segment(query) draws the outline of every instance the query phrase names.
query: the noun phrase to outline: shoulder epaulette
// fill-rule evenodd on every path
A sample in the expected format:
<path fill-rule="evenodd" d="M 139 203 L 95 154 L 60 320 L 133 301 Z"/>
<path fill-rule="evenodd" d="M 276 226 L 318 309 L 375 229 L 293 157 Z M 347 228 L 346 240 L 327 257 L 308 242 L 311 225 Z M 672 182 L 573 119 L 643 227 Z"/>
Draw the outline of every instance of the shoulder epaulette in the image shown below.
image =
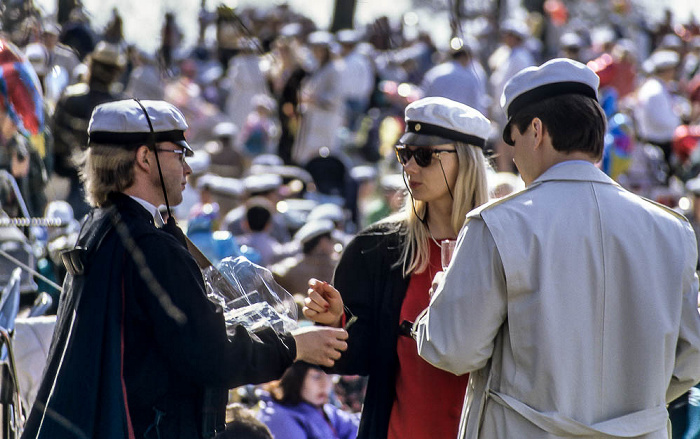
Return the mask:
<path fill-rule="evenodd" d="M 689 222 L 689 220 L 682 214 L 672 209 L 665 205 L 645 197 L 640 197 L 640 198 L 658 207 L 671 214 L 677 218 L 685 222 Z"/>

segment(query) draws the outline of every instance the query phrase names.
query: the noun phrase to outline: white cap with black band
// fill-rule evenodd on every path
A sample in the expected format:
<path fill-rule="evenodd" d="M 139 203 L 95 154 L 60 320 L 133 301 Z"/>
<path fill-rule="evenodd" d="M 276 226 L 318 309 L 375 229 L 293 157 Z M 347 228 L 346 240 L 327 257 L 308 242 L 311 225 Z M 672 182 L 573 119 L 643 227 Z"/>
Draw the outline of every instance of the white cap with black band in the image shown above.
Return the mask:
<path fill-rule="evenodd" d="M 442 97 L 428 97 L 416 101 L 408 105 L 405 110 L 405 119 L 406 125 L 405 132 L 399 140 L 399 144 L 415 146 L 431 146 L 459 142 L 484 148 L 491 129 L 490 121 L 477 110 L 458 102 Z"/>
<path fill-rule="evenodd" d="M 549 61 L 538 67 L 529 67 L 520 71 L 507 82 L 500 98 L 500 104 L 508 120 L 503 130 L 503 139 L 508 143 L 510 136 L 510 123 L 514 115 L 529 105 L 553 97 L 568 94 L 579 94 L 598 101 L 598 87 L 601 80 L 596 73 L 586 65 L 570 59 L 558 58 Z"/>
<path fill-rule="evenodd" d="M 167 102 L 146 100 L 140 102 L 147 111 L 148 117 L 137 102 L 131 99 L 99 104 L 93 111 L 88 129 L 88 146 L 95 144 L 122 145 L 149 145 L 150 136 L 154 137 L 156 143 L 165 142 L 171 142 L 186 149 L 186 156 L 193 156 L 193 151 L 186 141 L 184 133 L 188 127 L 183 114 L 173 105 Z M 147 118 L 149 118 L 153 128 L 152 133 Z"/>

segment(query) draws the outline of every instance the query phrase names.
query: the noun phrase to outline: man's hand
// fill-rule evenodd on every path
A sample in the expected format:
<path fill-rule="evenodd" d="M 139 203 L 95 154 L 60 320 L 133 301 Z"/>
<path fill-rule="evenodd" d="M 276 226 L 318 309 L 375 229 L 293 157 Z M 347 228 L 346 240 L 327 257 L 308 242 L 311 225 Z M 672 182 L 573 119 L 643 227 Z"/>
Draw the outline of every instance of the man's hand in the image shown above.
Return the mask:
<path fill-rule="evenodd" d="M 296 361 L 304 361 L 310 363 L 328 367 L 332 367 L 336 361 L 341 357 L 341 352 L 347 350 L 347 341 L 348 335 L 346 331 L 342 329 L 319 326 L 307 326 L 298 329 L 292 332 L 296 343 L 297 352 Z"/>
<path fill-rule="evenodd" d="M 315 279 L 309 279 L 309 288 L 307 292 L 307 297 L 304 301 L 305 305 L 302 311 L 305 317 L 317 323 L 338 328 L 341 327 L 342 316 L 344 312 L 344 305 L 340 293 L 331 284 Z"/>

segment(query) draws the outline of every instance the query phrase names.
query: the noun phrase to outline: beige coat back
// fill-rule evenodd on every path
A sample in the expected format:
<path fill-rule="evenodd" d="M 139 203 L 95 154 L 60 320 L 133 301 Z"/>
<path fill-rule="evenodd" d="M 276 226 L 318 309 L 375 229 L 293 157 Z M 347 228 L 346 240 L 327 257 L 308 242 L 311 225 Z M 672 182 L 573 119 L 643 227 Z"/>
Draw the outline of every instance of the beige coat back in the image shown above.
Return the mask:
<path fill-rule="evenodd" d="M 629 193 L 589 163 L 569 162 L 549 169 L 525 191 L 472 212 L 466 228 L 461 233 L 455 257 L 425 316 L 418 322 L 420 354 L 430 362 L 457 373 L 473 372 L 461 432 L 464 438 L 498 438 L 623 437 L 666 438 L 667 418 L 665 404 L 700 380 L 700 317 L 697 312 L 698 281 L 695 272 L 697 252 L 693 230 L 686 220 L 667 209 Z"/>

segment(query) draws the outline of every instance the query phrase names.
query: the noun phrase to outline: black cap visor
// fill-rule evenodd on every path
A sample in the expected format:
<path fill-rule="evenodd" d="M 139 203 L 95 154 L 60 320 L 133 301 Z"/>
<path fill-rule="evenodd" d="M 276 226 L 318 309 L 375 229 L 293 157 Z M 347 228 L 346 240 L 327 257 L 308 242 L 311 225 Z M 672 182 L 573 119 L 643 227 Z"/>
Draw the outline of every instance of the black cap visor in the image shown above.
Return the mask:
<path fill-rule="evenodd" d="M 486 139 L 475 136 L 443 127 L 422 122 L 412 121 L 408 121 L 406 127 L 406 131 L 402 136 L 398 143 L 405 145 L 420 146 L 432 146 L 446 144 L 451 144 L 459 142 L 474 145 L 483 148 L 486 142 Z"/>
<path fill-rule="evenodd" d="M 194 155 L 194 151 L 193 150 L 185 140 L 177 140 L 179 141 L 174 141 L 173 143 L 184 148 L 186 157 L 190 157 Z"/>
<path fill-rule="evenodd" d="M 502 134 L 502 138 L 505 143 L 511 146 L 514 146 L 514 143 L 512 139 L 511 132 L 511 120 L 509 119 L 503 129 Z"/>
<path fill-rule="evenodd" d="M 173 130 L 169 131 L 152 133 L 146 132 L 118 132 L 98 131 L 89 133 L 88 146 L 93 144 L 124 145 L 149 145 L 152 140 L 156 143 L 167 142 L 171 142 L 184 148 L 188 157 L 194 154 L 193 150 L 186 141 L 183 130 Z M 153 135 L 153 140 L 150 139 Z"/>

